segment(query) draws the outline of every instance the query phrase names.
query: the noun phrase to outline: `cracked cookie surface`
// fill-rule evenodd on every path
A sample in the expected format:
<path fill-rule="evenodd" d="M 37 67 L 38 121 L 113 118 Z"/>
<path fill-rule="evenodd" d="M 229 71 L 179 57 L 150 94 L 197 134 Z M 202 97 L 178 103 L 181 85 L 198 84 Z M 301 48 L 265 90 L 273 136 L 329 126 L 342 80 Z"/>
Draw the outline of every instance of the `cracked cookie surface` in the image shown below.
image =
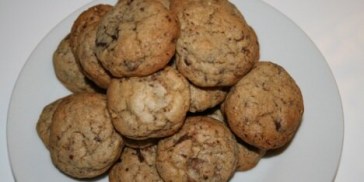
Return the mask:
<path fill-rule="evenodd" d="M 251 69 L 254 64 L 258 61 L 259 55 L 259 46 L 255 32 L 246 22 L 244 18 L 237 8 L 228 1 L 224 0 L 192 0 L 184 2 L 171 3 L 171 9 L 176 9 L 178 18 L 180 23 L 180 35 L 177 41 L 176 52 L 177 68 L 184 76 L 194 84 L 201 87 L 230 86 L 234 84 Z M 178 5 L 183 7 L 173 7 Z"/>
<path fill-rule="evenodd" d="M 114 165 L 109 173 L 109 181 L 112 182 L 146 182 L 144 181 L 153 182 L 163 182 L 162 178 L 159 175 L 155 166 L 157 145 L 153 145 L 148 147 L 140 149 L 134 149 L 125 147 L 121 155 L 121 162 L 119 162 Z"/>
<path fill-rule="evenodd" d="M 223 0 L 219 1 L 213 1 L 211 0 L 203 1 L 198 0 L 183 4 L 183 7 L 173 7 L 182 3 L 172 3 L 172 9 L 176 9 L 180 25 L 180 35 L 177 41 L 176 52 L 178 70 L 189 80 L 194 84 L 201 87 L 230 86 L 236 83 L 241 77 L 247 73 L 258 60 L 259 54 L 259 47 L 256 36 L 236 7 L 227 1 Z"/>
<path fill-rule="evenodd" d="M 105 16 L 98 29 L 96 43 L 96 54 L 105 68 L 110 71 L 112 75 L 116 77 L 133 76 L 145 76 L 153 73 L 163 68 L 170 60 L 174 54 L 175 50 L 175 43 L 179 32 L 177 19 L 161 1 L 155 0 L 125 0 L 119 2 L 115 6 L 112 11 Z"/>
<path fill-rule="evenodd" d="M 304 110 L 303 99 L 300 89 L 288 72 L 282 67 L 271 62 L 260 62 L 255 65 L 253 69 L 236 84 L 230 91 L 225 99 L 223 111 L 224 111 L 231 129 L 237 136 L 247 143 L 261 149 L 272 149 L 281 147 L 288 143 L 293 137 L 297 130 L 300 124 Z"/>
<path fill-rule="evenodd" d="M 55 51 L 53 55 L 53 63 L 54 69 L 56 76 L 61 83 L 69 90 L 74 93 L 85 92 L 96 92 L 101 91 L 95 84 L 84 75 L 82 69 L 77 61 L 73 52 L 71 49 L 69 36 L 66 36 L 60 43 Z"/>
<path fill-rule="evenodd" d="M 165 69 L 145 77 L 134 77 L 117 79 L 113 79 L 108 89 L 107 95 L 108 101 L 108 108 L 111 114 L 112 120 L 115 127 L 121 134 L 129 138 L 137 140 L 143 140 L 149 138 L 155 138 L 164 137 L 172 134 L 178 130 L 182 125 L 183 123 L 190 104 L 190 95 L 188 81 L 174 69 L 170 67 L 166 67 Z"/>
<path fill-rule="evenodd" d="M 167 182 L 176 181 L 228 181 L 234 172 L 236 167 L 237 147 L 235 139 L 233 135 L 227 127 L 221 122 L 209 117 L 197 116 L 193 117 L 188 117 L 182 129 L 172 136 L 161 140 L 158 144 L 157 153 L 157 159 L 156 163 L 157 169 L 162 178 Z"/>
<path fill-rule="evenodd" d="M 76 178 L 91 178 L 102 174 L 110 168 L 119 157 L 123 145 L 123 141 L 120 135 L 115 131 L 106 107 L 106 96 L 95 93 L 81 93 L 65 97 L 58 106 L 53 115 L 53 119 L 50 130 L 49 147 L 52 161 L 56 167 L 66 174 Z"/>

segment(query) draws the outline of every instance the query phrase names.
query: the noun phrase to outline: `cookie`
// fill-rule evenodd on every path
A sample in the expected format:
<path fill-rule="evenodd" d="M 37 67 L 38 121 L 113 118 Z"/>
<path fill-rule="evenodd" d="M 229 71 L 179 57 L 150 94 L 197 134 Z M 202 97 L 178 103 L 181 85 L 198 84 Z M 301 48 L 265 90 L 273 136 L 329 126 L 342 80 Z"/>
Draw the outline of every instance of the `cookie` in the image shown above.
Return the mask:
<path fill-rule="evenodd" d="M 43 108 L 36 125 L 36 130 L 38 134 L 38 135 L 48 150 L 49 148 L 49 142 L 50 128 L 52 121 L 53 114 L 58 106 L 58 105 L 62 100 L 62 98 L 60 98 L 47 105 Z"/>
<path fill-rule="evenodd" d="M 97 32 L 96 47 L 96 54 L 102 64 L 113 76 L 118 77 L 143 76 L 149 75 L 161 69 L 166 66 L 174 54 L 175 50 L 176 40 L 179 32 L 177 20 L 165 5 L 158 0 L 125 0 L 118 3 L 111 12 L 107 14 L 101 22 Z"/>
<path fill-rule="evenodd" d="M 304 111 L 303 98 L 299 87 L 294 80 L 284 68 L 272 62 L 260 62 L 230 90 L 224 103 L 224 111 L 231 129 L 237 136 L 247 143 L 256 147 L 267 150 L 281 147 L 288 143 L 293 137 L 297 130 L 301 122 L 302 116 Z"/>
<path fill-rule="evenodd" d="M 53 55 L 53 65 L 56 77 L 66 88 L 72 92 L 76 93 L 83 92 L 99 92 L 102 90 L 98 87 L 90 80 L 84 75 L 82 70 L 79 65 L 70 47 L 70 42 L 69 36 L 66 36 L 60 43 L 55 51 Z"/>
<path fill-rule="evenodd" d="M 237 159 L 238 159 L 236 170 L 237 171 L 245 171 L 249 170 L 253 168 L 258 164 L 260 160 L 264 155 L 266 151 L 249 145 L 242 141 L 238 140 L 237 144 L 238 146 L 238 155 Z"/>
<path fill-rule="evenodd" d="M 152 182 L 163 182 L 157 171 L 155 165 L 157 145 L 154 145 L 149 147 L 140 149 L 134 149 L 125 147 L 123 152 L 121 156 L 121 162 L 119 162 L 113 166 L 109 173 L 109 182 L 146 182 L 144 181 Z"/>
<path fill-rule="evenodd" d="M 243 16 L 235 6 L 228 1 L 224 0 L 191 0 L 183 3 L 182 7 L 177 8 L 177 14 L 180 24 L 180 35 L 177 41 L 176 52 L 177 68 L 185 77 L 195 85 L 201 87 L 232 86 L 252 68 L 259 58 L 259 46 L 256 35 L 251 27 L 248 25 Z M 176 9 L 174 4 L 172 0 L 172 9 Z"/>
<path fill-rule="evenodd" d="M 56 109 L 53 115 L 53 120 L 50 129 L 49 147 L 52 161 L 55 166 L 61 171 L 70 176 L 77 178 L 91 178 L 101 175 L 109 169 L 119 157 L 123 146 L 123 141 L 120 135 L 115 131 L 106 107 L 106 99 L 105 95 L 94 93 L 79 93 L 67 97 L 63 99 Z"/>
<path fill-rule="evenodd" d="M 97 4 L 87 9 L 80 14 L 76 19 L 73 24 L 71 28 L 70 35 L 70 44 L 71 48 L 74 53 L 76 52 L 77 48 L 81 42 L 79 39 L 80 34 L 90 25 L 100 22 L 100 19 L 108 12 L 113 8 L 113 6 L 105 4 Z"/>
<path fill-rule="evenodd" d="M 182 129 L 172 136 L 161 140 L 158 144 L 156 165 L 157 169 L 163 180 L 167 182 L 176 181 L 228 181 L 234 172 L 236 167 L 237 147 L 235 139 L 233 135 L 227 127 L 221 122 L 209 117 L 196 116 L 194 117 L 188 117 Z"/>
<path fill-rule="evenodd" d="M 80 64 L 85 75 L 97 85 L 102 88 L 107 89 L 111 81 L 112 77 L 110 73 L 103 68 L 103 67 L 94 53 L 96 36 L 96 31 L 98 27 L 98 23 L 93 23 L 95 24 L 90 25 L 81 32 L 78 37 L 80 42 L 76 50 L 76 55 Z"/>
<path fill-rule="evenodd" d="M 166 67 L 165 69 L 151 75 L 144 77 L 133 77 L 117 79 L 113 79 L 107 91 L 108 107 L 111 114 L 112 120 L 115 127 L 121 134 L 129 138 L 137 140 L 142 140 L 150 138 L 155 138 L 164 137 L 172 134 L 178 130 L 182 125 L 183 123 L 190 104 L 190 95 L 188 81 L 174 69 L 170 67 Z"/>
<path fill-rule="evenodd" d="M 227 93 L 227 90 L 223 88 L 212 88 L 214 87 L 208 88 L 201 88 L 196 86 L 192 84 L 190 84 L 190 92 L 191 96 L 190 100 L 191 100 L 189 111 L 194 113 L 195 112 L 201 112 L 206 110 L 207 109 L 212 108 L 216 106 L 222 102 L 224 100 Z"/>

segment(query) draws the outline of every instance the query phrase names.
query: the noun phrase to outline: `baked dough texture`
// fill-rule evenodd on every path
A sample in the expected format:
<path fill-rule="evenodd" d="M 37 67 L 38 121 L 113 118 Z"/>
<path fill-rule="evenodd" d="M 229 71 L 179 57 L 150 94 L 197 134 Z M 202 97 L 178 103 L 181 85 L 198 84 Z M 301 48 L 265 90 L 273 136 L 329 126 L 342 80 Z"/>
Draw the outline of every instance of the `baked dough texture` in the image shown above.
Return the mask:
<path fill-rule="evenodd" d="M 106 15 L 101 22 L 97 33 L 96 46 L 96 54 L 105 68 L 110 71 L 113 76 L 117 77 L 144 76 L 149 75 L 161 69 L 166 66 L 174 54 L 176 41 L 179 32 L 177 19 L 161 1 L 157 0 L 125 0 L 116 4 L 112 11 Z"/>
<path fill-rule="evenodd" d="M 120 135 L 114 129 L 108 112 L 106 108 L 106 96 L 95 93 L 81 93 L 68 96 L 61 101 L 58 106 L 53 115 L 53 119 L 50 130 L 49 147 L 52 161 L 58 169 L 68 175 L 77 178 L 91 178 L 101 175 L 109 169 L 119 157 L 123 146 L 123 141 Z"/>
<path fill-rule="evenodd" d="M 166 67 L 165 69 L 151 75 L 144 77 L 134 77 L 118 79 L 113 79 L 107 92 L 108 103 L 108 107 L 111 114 L 112 120 L 116 130 L 126 137 L 137 140 L 142 140 L 150 138 L 158 138 L 168 136 L 174 133 L 183 125 L 185 117 L 190 105 L 190 95 L 188 81 L 174 69 L 170 67 Z"/>
<path fill-rule="evenodd" d="M 158 144 L 156 165 L 159 173 L 165 182 L 204 181 L 208 182 L 215 181 L 220 181 L 218 182 L 228 181 L 234 172 L 236 167 L 237 157 L 237 147 L 235 139 L 233 135 L 227 127 L 221 122 L 209 117 L 197 116 L 193 117 L 188 117 L 182 129 L 172 136 L 161 140 Z"/>
<path fill-rule="evenodd" d="M 75 53 L 78 47 L 83 42 L 79 40 L 79 38 L 80 34 L 90 25 L 100 22 L 100 21 L 106 13 L 110 11 L 113 7 L 113 6 L 105 4 L 98 4 L 96 5 L 91 7 L 83 11 L 75 20 L 71 28 L 70 35 L 70 42 L 71 50 Z"/>
<path fill-rule="evenodd" d="M 233 85 L 250 70 L 259 58 L 259 46 L 256 35 L 253 29 L 248 25 L 243 16 L 235 6 L 228 1 L 224 0 L 191 0 L 184 2 L 172 2 L 171 8 L 175 9 L 180 23 L 180 35 L 177 41 L 176 52 L 177 68 L 187 79 L 197 86 L 204 87 L 227 86 Z M 173 7 L 178 5 L 182 7 Z"/>
<path fill-rule="evenodd" d="M 60 98 L 50 103 L 43 108 L 36 125 L 36 130 L 43 143 L 46 147 L 48 150 L 49 148 L 49 144 L 50 128 L 52 121 L 53 115 L 60 102 L 62 101 L 62 98 Z"/>
<path fill-rule="evenodd" d="M 194 113 L 197 112 L 201 112 L 214 107 L 221 103 L 224 100 L 227 93 L 227 89 L 218 87 L 216 88 L 201 88 L 196 86 L 192 84 L 190 84 L 190 89 L 191 99 L 190 97 L 191 102 L 190 106 L 189 111 Z"/>
<path fill-rule="evenodd" d="M 236 171 L 246 171 L 251 169 L 255 167 L 259 162 L 261 158 L 265 155 L 266 151 L 266 150 L 259 149 L 255 147 L 249 145 L 244 142 L 238 140 L 237 142 L 238 148 L 238 159 Z"/>
<path fill-rule="evenodd" d="M 155 166 L 157 146 L 153 145 L 145 148 L 139 149 L 134 149 L 125 147 L 123 152 L 121 156 L 121 162 L 116 163 L 111 170 L 109 174 L 109 182 L 146 182 L 144 181 L 152 182 L 164 182 L 157 171 Z"/>
<path fill-rule="evenodd" d="M 98 92 L 102 90 L 97 87 L 94 83 L 85 76 L 81 68 L 76 60 L 75 56 L 71 49 L 69 40 L 69 36 L 66 36 L 60 43 L 55 51 L 53 55 L 53 63 L 55 74 L 58 80 L 69 90 L 74 93 L 87 92 Z"/>
<path fill-rule="evenodd" d="M 94 51 L 96 44 L 95 42 L 96 38 L 96 31 L 98 27 L 98 23 L 97 23 L 90 25 L 86 28 L 85 28 L 83 32 L 78 35 L 79 39 L 82 43 L 79 44 L 77 49 L 76 50 L 76 55 L 80 64 L 81 67 L 84 72 L 85 75 L 97 85 L 102 88 L 107 89 L 111 81 L 112 77 L 112 76 L 101 64 L 96 56 Z"/>
<path fill-rule="evenodd" d="M 274 63 L 261 61 L 255 67 L 232 88 L 228 94 L 224 103 L 224 111 L 231 129 L 237 136 L 247 143 L 261 149 L 273 149 L 281 147 L 288 143 L 292 139 L 300 124 L 304 110 L 303 99 L 300 89 L 294 80 L 284 68 Z"/>

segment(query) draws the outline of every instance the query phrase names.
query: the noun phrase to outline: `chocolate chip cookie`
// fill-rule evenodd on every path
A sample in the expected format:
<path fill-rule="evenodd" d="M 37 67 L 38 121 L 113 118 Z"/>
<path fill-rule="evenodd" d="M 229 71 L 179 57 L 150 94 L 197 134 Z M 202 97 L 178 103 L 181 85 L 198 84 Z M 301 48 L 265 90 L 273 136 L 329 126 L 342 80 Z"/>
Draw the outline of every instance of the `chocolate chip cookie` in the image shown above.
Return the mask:
<path fill-rule="evenodd" d="M 259 58 L 259 46 L 256 35 L 253 29 L 248 25 L 243 16 L 235 6 L 228 1 L 224 0 L 190 0 L 182 3 L 182 7 L 172 7 L 180 4 L 182 2 L 171 3 L 172 9 L 176 9 L 178 18 L 180 23 L 180 35 L 177 41 L 176 52 L 177 68 L 184 76 L 194 84 L 201 87 L 228 86 L 233 85 L 250 70 Z"/>
<path fill-rule="evenodd" d="M 117 79 L 112 80 L 107 92 L 108 103 L 108 107 L 111 114 L 112 120 L 115 127 L 121 134 L 129 138 L 137 140 L 142 140 L 150 138 L 155 138 L 164 137 L 173 134 L 181 127 L 183 123 L 190 104 L 190 95 L 188 81 L 174 69 L 170 67 L 166 67 L 165 69 L 151 75 L 144 77 L 133 77 Z"/>
<path fill-rule="evenodd" d="M 261 149 L 273 149 L 281 147 L 288 143 L 294 136 L 301 122 L 302 116 L 304 111 L 303 98 L 299 87 L 295 81 L 283 67 L 271 62 L 260 62 L 230 90 L 224 103 L 224 111 L 231 129 L 237 136 L 247 143 Z"/>
<path fill-rule="evenodd" d="M 125 0 L 116 4 L 112 11 L 105 16 L 101 22 L 97 32 L 96 47 L 96 54 L 103 65 L 114 77 L 144 76 L 149 75 L 161 69 L 166 66 L 174 54 L 176 41 L 179 31 L 177 19 L 161 1 L 157 0 Z"/>
<path fill-rule="evenodd" d="M 100 87 L 106 89 L 107 89 L 111 81 L 112 77 L 110 73 L 102 66 L 95 54 L 94 49 L 95 49 L 96 31 L 98 27 L 98 23 L 95 23 L 88 26 L 88 27 L 83 30 L 83 32 L 79 33 L 78 38 L 80 42 L 76 50 L 76 55 L 84 73 L 87 77 Z"/>
<path fill-rule="evenodd" d="M 237 158 L 237 147 L 235 139 L 233 135 L 227 127 L 221 122 L 209 117 L 196 116 L 187 118 L 184 126 L 177 133 L 170 137 L 163 139 L 158 143 L 157 154 L 157 159 L 156 163 L 157 169 L 163 180 L 167 182 L 176 181 L 228 181 L 234 172 L 236 167 Z"/>
<path fill-rule="evenodd" d="M 60 102 L 53 115 L 53 120 L 50 129 L 49 148 L 53 164 L 61 171 L 70 176 L 77 178 L 90 178 L 98 176 L 102 174 L 110 168 L 119 157 L 123 146 L 123 141 L 120 135 L 115 131 L 106 107 L 106 96 L 95 93 L 80 93 L 66 97 Z"/>
<path fill-rule="evenodd" d="M 49 142 L 50 128 L 52 121 L 53 114 L 61 101 L 62 101 L 62 98 L 60 98 L 47 105 L 43 108 L 36 125 L 36 130 L 43 143 L 46 147 L 48 150 L 49 146 Z"/>
<path fill-rule="evenodd" d="M 53 63 L 54 69 L 56 76 L 61 83 L 68 89 L 72 92 L 76 93 L 83 92 L 98 92 L 102 90 L 97 86 L 83 74 L 83 72 L 77 61 L 73 52 L 71 49 L 69 36 L 66 36 L 60 43 L 55 51 L 53 55 Z"/>

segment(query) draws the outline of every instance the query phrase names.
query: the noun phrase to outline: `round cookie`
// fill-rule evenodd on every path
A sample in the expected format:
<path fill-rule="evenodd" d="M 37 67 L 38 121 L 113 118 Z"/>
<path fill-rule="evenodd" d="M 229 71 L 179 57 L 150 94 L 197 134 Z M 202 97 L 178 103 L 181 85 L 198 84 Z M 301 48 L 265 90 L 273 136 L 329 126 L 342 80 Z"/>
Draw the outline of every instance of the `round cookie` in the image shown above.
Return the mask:
<path fill-rule="evenodd" d="M 137 140 L 142 140 L 150 138 L 158 138 L 170 135 L 177 131 L 182 125 L 183 123 L 190 104 L 190 94 L 187 80 L 174 69 L 170 67 L 166 67 L 165 69 L 151 75 L 144 77 L 134 77 L 118 79 L 113 79 L 107 91 L 108 107 L 111 114 L 113 123 L 116 129 L 123 135 L 129 138 Z"/>
<path fill-rule="evenodd" d="M 303 99 L 300 89 L 293 79 L 285 69 L 278 65 L 271 62 L 260 62 L 229 91 L 224 103 L 224 111 L 231 129 L 237 136 L 247 143 L 256 147 L 267 150 L 281 147 L 288 143 L 293 137 L 297 130 L 300 124 L 304 110 Z"/>
<path fill-rule="evenodd" d="M 85 92 L 98 92 L 102 90 L 95 85 L 95 84 L 84 75 L 70 47 L 69 40 L 69 36 L 66 36 L 60 43 L 55 51 L 53 55 L 53 65 L 56 76 L 61 83 L 69 90 L 74 93 Z"/>
<path fill-rule="evenodd" d="M 103 16 L 113 8 L 113 6 L 105 4 L 98 4 L 96 5 L 91 7 L 82 12 L 76 19 L 73 24 L 71 28 L 70 35 L 70 45 L 73 52 L 75 53 L 80 43 L 82 43 L 79 39 L 80 34 L 90 25 L 100 22 Z"/>
<path fill-rule="evenodd" d="M 119 157 L 123 146 L 123 141 L 120 135 L 115 131 L 106 107 L 106 96 L 95 93 L 81 93 L 69 96 L 63 99 L 59 104 L 53 115 L 53 119 L 50 130 L 49 146 L 52 162 L 61 171 L 70 176 L 77 178 L 91 178 L 101 175 L 109 169 Z"/>
<path fill-rule="evenodd" d="M 153 182 L 163 182 L 157 171 L 155 165 L 157 145 L 153 145 L 146 148 L 138 149 L 134 149 L 125 147 L 121 155 L 121 162 L 116 163 L 112 168 L 109 173 L 109 181 L 112 182 L 146 182 L 144 181 Z"/>
<path fill-rule="evenodd" d="M 201 112 L 207 109 L 212 108 L 219 104 L 224 100 L 227 93 L 226 89 L 222 88 L 201 88 L 196 86 L 192 84 L 190 84 L 190 92 L 191 96 L 190 100 L 191 100 L 189 111 L 194 113 L 195 112 Z"/>
<path fill-rule="evenodd" d="M 76 50 L 76 55 L 84 73 L 87 77 L 100 87 L 106 89 L 107 89 L 111 81 L 112 77 L 110 73 L 104 69 L 95 54 L 94 51 L 96 44 L 95 42 L 96 38 L 96 32 L 98 25 L 98 23 L 94 23 L 85 28 L 83 32 L 80 33 L 78 37 L 80 42 L 81 42 Z"/>
<path fill-rule="evenodd" d="M 259 46 L 256 35 L 246 22 L 243 16 L 235 6 L 228 1 L 224 0 L 217 1 L 215 0 L 206 0 L 202 1 L 188 1 L 184 3 L 182 7 L 175 8 L 172 1 L 172 9 L 177 9 L 177 13 L 180 24 L 180 35 L 177 41 L 176 52 L 177 68 L 187 79 L 197 86 L 204 87 L 227 86 L 232 86 L 252 68 L 259 58 Z"/>
<path fill-rule="evenodd" d="M 38 121 L 36 125 L 36 130 L 43 143 L 46 147 L 48 150 L 49 148 L 49 142 L 50 128 L 52 121 L 53 114 L 61 101 L 62 101 L 62 98 L 56 100 L 51 103 L 50 103 L 44 107 L 39 117 Z"/>
<path fill-rule="evenodd" d="M 182 129 L 172 136 L 161 140 L 158 144 L 156 165 L 159 173 L 165 182 L 190 181 L 228 181 L 233 174 L 236 168 L 237 147 L 235 139 L 233 135 L 227 127 L 221 122 L 209 117 L 195 116 L 197 117 L 188 117 Z"/>
<path fill-rule="evenodd" d="M 253 168 L 258 164 L 260 160 L 264 155 L 266 151 L 249 145 L 244 142 L 238 140 L 237 144 L 238 146 L 238 155 L 237 159 L 238 159 L 236 171 L 246 171 Z"/>
<path fill-rule="evenodd" d="M 179 32 L 177 20 L 165 5 L 159 0 L 125 0 L 118 3 L 111 12 L 107 14 L 101 22 L 97 32 L 96 47 L 96 54 L 102 64 L 113 76 L 117 77 L 144 76 L 149 75 L 165 67 L 175 53 L 175 43 Z"/>

